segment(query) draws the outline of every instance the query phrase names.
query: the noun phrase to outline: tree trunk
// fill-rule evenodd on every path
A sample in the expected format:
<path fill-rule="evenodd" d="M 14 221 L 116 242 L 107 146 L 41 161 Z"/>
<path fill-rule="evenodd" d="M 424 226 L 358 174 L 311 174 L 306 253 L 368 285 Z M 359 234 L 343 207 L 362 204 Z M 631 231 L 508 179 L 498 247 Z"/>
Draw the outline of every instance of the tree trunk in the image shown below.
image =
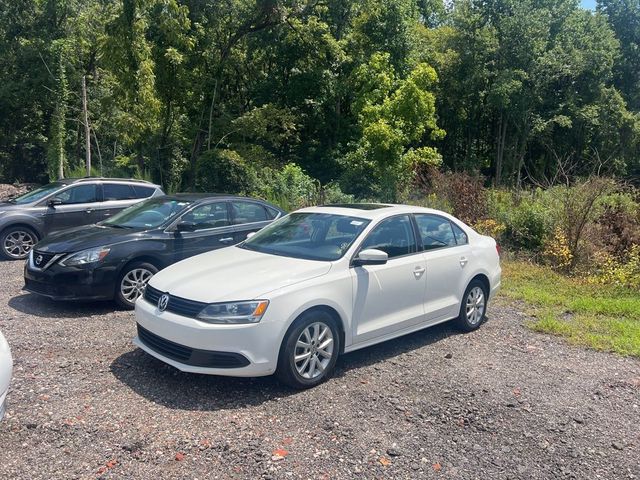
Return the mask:
<path fill-rule="evenodd" d="M 85 134 L 85 155 L 86 175 L 89 176 L 91 175 L 91 150 L 90 129 L 88 117 L 87 93 L 86 84 L 86 76 L 82 76 L 82 103 L 84 124 Z"/>

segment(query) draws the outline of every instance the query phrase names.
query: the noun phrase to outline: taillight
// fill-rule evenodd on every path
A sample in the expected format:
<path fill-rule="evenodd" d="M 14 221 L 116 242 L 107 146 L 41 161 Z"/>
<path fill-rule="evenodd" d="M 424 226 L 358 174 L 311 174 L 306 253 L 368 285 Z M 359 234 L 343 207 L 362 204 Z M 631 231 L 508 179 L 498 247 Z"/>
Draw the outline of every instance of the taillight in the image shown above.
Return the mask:
<path fill-rule="evenodd" d="M 496 250 L 498 254 L 499 257 L 501 253 L 501 249 L 498 243 L 496 243 Z"/>

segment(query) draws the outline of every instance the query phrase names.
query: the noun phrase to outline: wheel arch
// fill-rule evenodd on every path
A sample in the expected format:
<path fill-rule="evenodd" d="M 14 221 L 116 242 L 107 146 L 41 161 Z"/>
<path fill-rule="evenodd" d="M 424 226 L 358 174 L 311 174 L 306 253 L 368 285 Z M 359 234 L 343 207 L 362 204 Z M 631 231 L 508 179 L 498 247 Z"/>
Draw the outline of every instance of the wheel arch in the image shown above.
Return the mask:
<path fill-rule="evenodd" d="M 335 321 L 337 325 L 340 337 L 340 347 L 339 354 L 344 353 L 345 343 L 345 323 L 342 317 L 334 307 L 323 303 L 320 303 L 315 305 L 309 306 L 300 311 L 290 323 L 280 341 L 279 356 L 281 355 L 284 343 L 290 331 L 294 328 L 304 315 L 314 311 L 321 311 L 330 315 Z"/>
<path fill-rule="evenodd" d="M 31 223 L 21 220 L 17 220 L 19 221 L 14 221 L 1 226 L 0 229 L 0 236 L 7 230 L 11 228 L 19 227 L 26 228 L 32 231 L 36 234 L 38 241 L 42 239 L 44 235 L 40 229 L 35 225 Z"/>
<path fill-rule="evenodd" d="M 483 273 L 478 273 L 470 279 L 468 283 L 466 289 L 473 281 L 477 280 L 481 282 L 485 287 L 487 296 L 491 293 L 491 284 L 489 279 L 487 275 Z"/>

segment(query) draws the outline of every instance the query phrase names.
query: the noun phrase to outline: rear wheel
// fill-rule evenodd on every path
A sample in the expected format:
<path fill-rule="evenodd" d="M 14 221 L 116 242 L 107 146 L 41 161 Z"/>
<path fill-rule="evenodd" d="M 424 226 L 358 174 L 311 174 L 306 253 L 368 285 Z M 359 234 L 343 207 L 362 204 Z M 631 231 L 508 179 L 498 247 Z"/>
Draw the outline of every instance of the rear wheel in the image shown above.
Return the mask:
<path fill-rule="evenodd" d="M 276 374 L 279 380 L 293 388 L 302 389 L 314 387 L 328 378 L 334 369 L 340 349 L 340 337 L 336 322 L 332 316 L 326 312 L 320 311 L 312 311 L 304 314 L 300 317 L 286 335 L 281 348 Z"/>
<path fill-rule="evenodd" d="M 456 324 L 462 331 L 472 331 L 480 327 L 486 317 L 486 310 L 488 295 L 487 288 L 485 284 L 479 280 L 473 280 L 468 286 L 463 297 L 463 301 L 460 309 L 459 316 L 456 320 Z"/>
<path fill-rule="evenodd" d="M 38 240 L 36 233 L 30 228 L 23 226 L 7 227 L 0 235 L 0 253 L 3 258 L 10 260 L 16 260 L 25 259 Z"/>
<path fill-rule="evenodd" d="M 154 274 L 158 272 L 158 268 L 147 262 L 133 262 L 124 268 L 120 275 L 116 288 L 115 300 L 120 306 L 126 309 L 134 309 L 136 299 L 142 294 L 147 283 Z"/>

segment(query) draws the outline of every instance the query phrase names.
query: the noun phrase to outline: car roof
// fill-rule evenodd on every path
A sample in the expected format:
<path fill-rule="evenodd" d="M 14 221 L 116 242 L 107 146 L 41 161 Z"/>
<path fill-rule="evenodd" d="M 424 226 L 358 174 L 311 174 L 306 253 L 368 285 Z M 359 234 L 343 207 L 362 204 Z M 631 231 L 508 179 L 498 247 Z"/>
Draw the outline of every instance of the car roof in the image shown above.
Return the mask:
<path fill-rule="evenodd" d="M 387 216 L 405 213 L 427 213 L 440 215 L 449 218 L 454 218 L 445 212 L 433 209 L 417 206 L 393 204 L 377 204 L 367 203 L 359 204 L 356 203 L 352 204 L 346 204 L 326 205 L 314 207 L 303 208 L 298 212 L 323 213 L 350 216 L 373 220 Z"/>
<path fill-rule="evenodd" d="M 72 177 L 58 180 L 53 183 L 64 183 L 68 184 L 95 181 L 103 181 L 118 182 L 137 183 L 146 184 L 150 186 L 158 186 L 146 180 L 129 178 L 102 177 L 96 177 L 90 176 L 88 177 Z"/>
<path fill-rule="evenodd" d="M 182 200 L 194 202 L 212 199 L 223 200 L 229 200 L 234 199 L 252 201 L 278 208 L 263 200 L 250 197 L 246 197 L 228 194 L 214 193 L 178 193 L 165 196 L 178 200 Z"/>

